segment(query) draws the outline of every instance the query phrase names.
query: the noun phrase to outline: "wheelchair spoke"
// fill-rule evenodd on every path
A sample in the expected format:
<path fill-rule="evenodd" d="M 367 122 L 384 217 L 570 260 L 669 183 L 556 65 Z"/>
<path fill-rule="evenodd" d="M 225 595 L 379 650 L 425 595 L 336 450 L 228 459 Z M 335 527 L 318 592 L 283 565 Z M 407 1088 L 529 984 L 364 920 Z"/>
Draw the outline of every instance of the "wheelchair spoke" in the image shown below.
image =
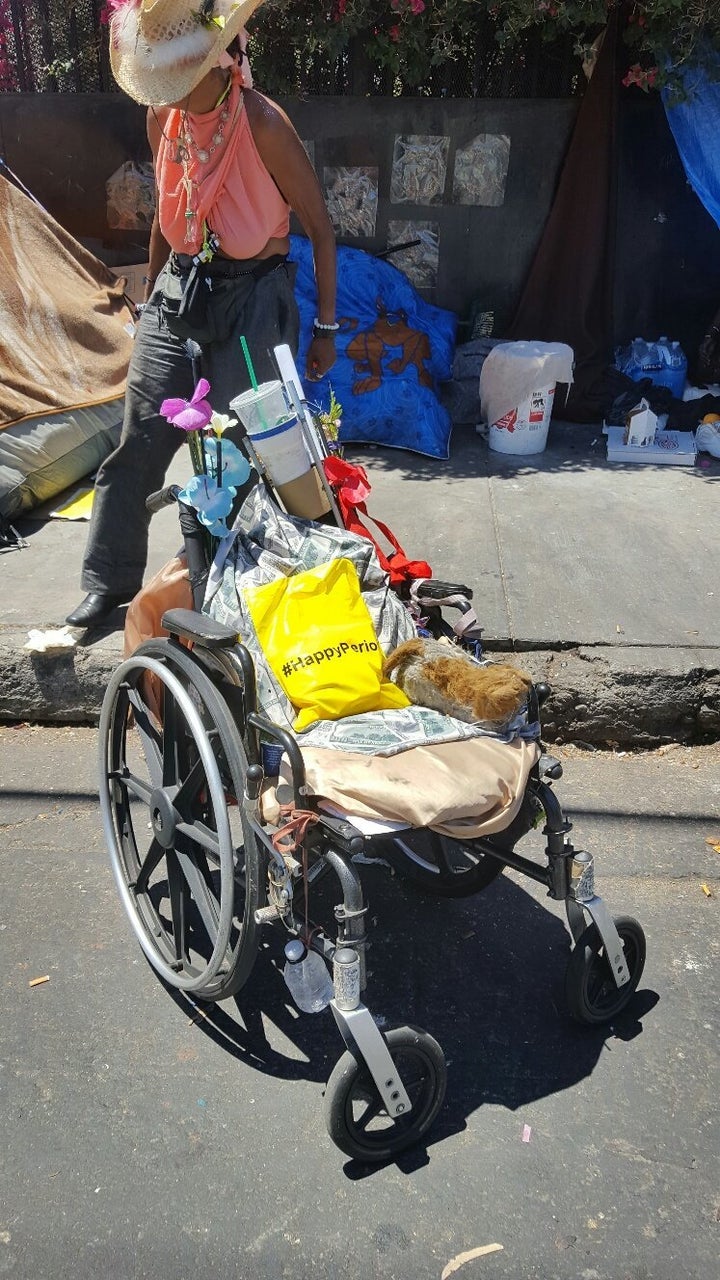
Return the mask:
<path fill-rule="evenodd" d="M 210 941 L 214 944 L 218 931 L 220 906 L 208 883 L 210 873 L 204 855 L 200 854 L 199 858 L 193 853 L 176 845 L 175 853 L 178 865 L 195 904 L 201 916 Z"/>
<path fill-rule="evenodd" d="M 368 1099 L 367 1106 L 356 1122 L 359 1129 L 367 1129 L 370 1124 L 381 1114 L 387 1114 L 385 1106 L 379 1094 L 372 1099 Z"/>
<path fill-rule="evenodd" d="M 118 781 L 120 785 L 137 798 L 149 805 L 153 787 L 147 783 L 136 775 L 126 766 L 121 769 L 110 773 L 109 777 Z"/>
<path fill-rule="evenodd" d="M 179 822 L 175 830 L 219 859 L 220 853 L 220 844 L 217 834 L 204 824 L 196 820 L 194 823 Z"/>
<path fill-rule="evenodd" d="M 444 880 L 452 879 L 457 873 L 450 861 L 445 841 L 441 839 L 435 840 L 434 852 L 437 859 L 439 875 Z"/>
<path fill-rule="evenodd" d="M 178 860 L 174 852 L 167 850 L 167 863 L 168 885 L 172 925 L 172 939 L 177 964 L 182 967 L 188 961 L 189 955 L 186 942 L 187 910 L 189 894 L 187 884 L 180 870 Z"/>
<path fill-rule="evenodd" d="M 189 818 L 191 805 L 196 798 L 201 788 L 206 781 L 206 776 L 202 760 L 198 758 L 179 788 L 173 800 L 174 807 L 184 819 Z"/>
<path fill-rule="evenodd" d="M 143 862 L 136 880 L 134 884 L 130 883 L 129 887 L 133 889 L 136 895 L 147 892 L 149 887 L 149 878 L 158 867 L 166 852 L 154 837 Z"/>
<path fill-rule="evenodd" d="M 135 722 L 142 744 L 146 763 L 153 787 L 161 786 L 162 778 L 162 736 L 159 729 L 152 723 L 147 709 L 136 689 L 132 689 L 128 695 L 128 701 L 132 707 Z"/>
<path fill-rule="evenodd" d="M 176 785 L 183 775 L 181 753 L 181 737 L 183 720 L 171 691 L 166 688 L 164 698 L 164 716 L 162 750 L 162 786 Z"/>

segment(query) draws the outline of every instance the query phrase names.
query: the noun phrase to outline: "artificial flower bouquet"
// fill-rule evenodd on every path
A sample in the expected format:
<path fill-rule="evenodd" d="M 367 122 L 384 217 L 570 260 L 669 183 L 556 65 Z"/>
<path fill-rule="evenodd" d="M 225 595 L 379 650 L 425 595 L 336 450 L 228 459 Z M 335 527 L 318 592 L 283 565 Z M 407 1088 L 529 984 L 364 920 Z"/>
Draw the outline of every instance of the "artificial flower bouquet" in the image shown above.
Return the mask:
<path fill-rule="evenodd" d="M 237 424 L 237 420 L 229 415 L 215 412 L 207 398 L 211 388 L 206 378 L 200 378 L 189 401 L 178 397 L 166 399 L 160 407 L 160 413 L 170 423 L 186 433 L 192 462 L 195 473 L 178 496 L 178 500 L 195 509 L 199 520 L 213 538 L 222 539 L 229 531 L 226 522 L 239 488 L 247 482 L 252 466 L 240 450 L 232 441 L 223 439 L 226 432 Z"/>

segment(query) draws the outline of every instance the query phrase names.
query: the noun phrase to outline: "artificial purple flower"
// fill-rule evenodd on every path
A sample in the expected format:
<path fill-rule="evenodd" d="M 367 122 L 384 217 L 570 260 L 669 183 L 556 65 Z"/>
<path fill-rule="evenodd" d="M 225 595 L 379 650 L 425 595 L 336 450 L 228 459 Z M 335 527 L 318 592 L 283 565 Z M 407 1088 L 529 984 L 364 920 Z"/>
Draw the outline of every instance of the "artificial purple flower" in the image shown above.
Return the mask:
<path fill-rule="evenodd" d="M 205 398 L 210 389 L 210 385 L 206 378 L 201 378 L 196 385 L 192 398 L 188 401 L 180 398 L 173 398 L 165 400 L 160 407 L 160 414 L 177 427 L 188 432 L 202 430 L 207 427 L 212 417 L 213 411 L 211 406 Z"/>

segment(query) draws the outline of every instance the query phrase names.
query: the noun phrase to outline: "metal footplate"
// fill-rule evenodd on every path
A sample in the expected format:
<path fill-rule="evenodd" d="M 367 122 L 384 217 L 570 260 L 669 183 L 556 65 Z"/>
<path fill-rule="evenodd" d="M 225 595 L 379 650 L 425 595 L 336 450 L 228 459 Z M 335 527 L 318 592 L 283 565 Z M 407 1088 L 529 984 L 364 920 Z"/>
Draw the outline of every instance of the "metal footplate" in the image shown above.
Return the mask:
<path fill-rule="evenodd" d="M 356 1047 L 362 1056 L 378 1089 L 389 1116 L 393 1118 L 409 1113 L 413 1107 L 411 1103 L 384 1039 L 369 1010 L 364 1004 L 360 1003 L 353 1009 L 340 1009 L 336 999 L 332 999 L 330 1005 L 343 1038 L 351 1053 Z"/>

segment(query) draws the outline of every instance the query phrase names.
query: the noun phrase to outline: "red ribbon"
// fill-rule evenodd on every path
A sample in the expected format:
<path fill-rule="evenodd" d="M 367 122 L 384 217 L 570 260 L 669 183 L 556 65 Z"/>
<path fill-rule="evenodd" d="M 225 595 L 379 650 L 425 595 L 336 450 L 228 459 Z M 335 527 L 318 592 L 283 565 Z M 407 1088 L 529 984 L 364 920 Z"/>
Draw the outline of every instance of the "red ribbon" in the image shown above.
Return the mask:
<path fill-rule="evenodd" d="M 363 468 L 349 463 L 335 455 L 331 455 L 323 460 L 326 478 L 334 490 L 345 526 L 348 530 L 371 541 L 375 548 L 381 567 L 389 574 L 391 585 L 397 587 L 417 579 L 432 577 L 432 569 L 425 561 L 410 561 L 395 536 L 387 525 L 369 515 L 365 501 L 372 489 Z M 361 515 L 375 525 L 393 548 L 393 553 L 388 556 L 381 548 L 376 539 L 360 518 Z"/>

